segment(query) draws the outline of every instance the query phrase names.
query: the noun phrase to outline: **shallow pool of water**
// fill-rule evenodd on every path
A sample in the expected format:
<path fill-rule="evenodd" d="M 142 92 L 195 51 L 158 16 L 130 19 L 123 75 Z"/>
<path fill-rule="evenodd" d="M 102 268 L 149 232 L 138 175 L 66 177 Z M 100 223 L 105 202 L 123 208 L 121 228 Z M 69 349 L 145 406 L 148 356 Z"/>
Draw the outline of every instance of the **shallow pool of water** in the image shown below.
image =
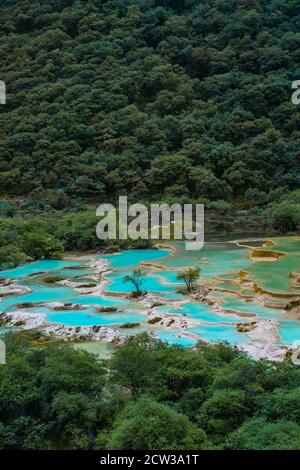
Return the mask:
<path fill-rule="evenodd" d="M 239 271 L 247 271 L 252 279 L 256 280 L 262 288 L 275 292 L 300 293 L 293 285 L 295 283 L 290 276 L 291 272 L 300 272 L 300 237 L 274 239 L 277 246 L 270 246 L 265 249 L 282 251 L 288 255 L 272 262 L 251 261 L 249 257 L 250 249 L 237 247 L 234 243 L 206 243 L 202 251 L 185 251 L 183 243 L 175 243 L 176 253 L 166 250 L 130 250 L 112 255 L 100 256 L 107 260 L 115 271 L 106 276 L 110 283 L 105 287 L 106 291 L 114 293 L 127 293 L 133 290 L 132 284 L 124 281 L 124 276 L 130 274 L 143 262 L 161 266 L 165 269 L 152 269 L 149 265 L 141 268 L 145 275 L 143 279 L 143 289 L 166 299 L 181 300 L 186 298 L 176 290 L 183 285 L 175 278 L 183 267 L 201 266 L 201 275 L 199 283 L 208 280 L 212 283 L 237 292 L 243 292 L 251 297 L 255 293 L 250 289 L 244 289 L 236 281 Z M 9 311 L 16 310 L 18 304 L 26 302 L 56 302 L 82 304 L 88 306 L 82 310 L 78 309 L 71 311 L 58 311 L 45 307 L 37 307 L 28 311 L 44 312 L 50 322 L 59 322 L 69 325 L 115 325 L 119 327 L 125 323 L 140 323 L 139 328 L 122 330 L 130 335 L 142 331 L 153 331 L 169 342 L 189 346 L 194 341 L 171 331 L 159 331 L 159 325 L 151 329 L 147 323 L 146 310 L 141 304 L 129 300 L 107 295 L 82 295 L 71 288 L 55 284 L 47 284 L 42 281 L 47 276 L 58 276 L 80 282 L 78 275 L 87 281 L 93 272 L 81 261 L 43 260 L 24 265 L 14 269 L 1 271 L 0 277 L 15 279 L 19 284 L 30 287 L 33 292 L 1 298 L 0 311 Z M 205 324 L 193 327 L 190 331 L 209 341 L 227 341 L 231 344 L 249 342 L 247 335 L 236 332 L 235 323 L 244 320 L 233 314 L 223 315 L 215 312 L 211 306 L 194 301 L 175 308 L 170 304 L 164 307 L 157 308 L 157 313 L 185 314 L 191 320 L 199 320 Z M 220 298 L 222 307 L 229 310 L 236 310 L 243 313 L 251 313 L 263 318 L 276 318 L 280 323 L 281 343 L 289 344 L 300 339 L 300 322 L 285 319 L 285 311 L 278 309 L 270 309 L 257 302 L 249 301 L 232 293 L 219 292 L 214 294 Z M 92 305 L 107 307 L 117 307 L 120 311 L 113 313 L 97 311 Z M 219 276 L 227 283 L 218 283 L 213 276 Z"/>
<path fill-rule="evenodd" d="M 89 326 L 98 325 L 109 326 L 118 325 L 126 323 L 138 323 L 144 321 L 144 315 L 134 312 L 105 313 L 99 312 L 94 309 L 84 309 L 86 310 L 64 311 L 46 311 L 48 321 L 51 322 L 56 323 L 56 322 L 71 326 Z M 43 311 L 43 308 L 38 310 Z"/>
<path fill-rule="evenodd" d="M 111 255 L 107 255 L 101 256 L 102 259 L 106 259 L 110 264 L 114 268 L 124 268 L 128 269 L 137 266 L 141 262 L 151 262 L 155 263 L 162 258 L 169 256 L 169 251 L 165 250 L 150 249 L 146 250 L 130 250 L 117 253 Z"/>
<path fill-rule="evenodd" d="M 221 306 L 225 309 L 231 310 L 235 310 L 242 313 L 250 314 L 254 314 L 259 317 L 264 318 L 279 318 L 283 315 L 284 311 L 279 309 L 274 309 L 266 307 L 259 303 L 247 299 L 243 299 L 235 295 L 224 293 L 215 293 L 214 296 L 221 298 Z"/>
<path fill-rule="evenodd" d="M 178 333 L 173 332 L 169 331 L 162 331 L 158 333 L 157 332 L 157 337 L 163 341 L 164 341 L 171 345 L 177 345 L 183 347 L 192 347 L 196 345 L 197 344 L 197 340 L 192 338 L 183 336 Z"/>
<path fill-rule="evenodd" d="M 237 332 L 234 326 L 228 325 L 202 325 L 189 329 L 190 332 L 196 334 L 201 338 L 205 339 L 211 342 L 227 342 L 232 345 L 243 344 L 250 342 L 249 338 L 245 334 Z"/>
<path fill-rule="evenodd" d="M 300 285 L 298 289 L 293 287 L 294 281 L 289 275 L 293 272 L 300 270 L 300 237 L 293 237 L 289 238 L 284 238 L 274 239 L 276 246 L 264 247 L 264 249 L 278 251 L 287 254 L 275 261 L 261 261 L 252 263 L 249 270 L 251 277 L 258 281 L 259 286 L 268 291 L 276 293 L 289 293 L 300 294 Z"/>
<path fill-rule="evenodd" d="M 300 322 L 292 320 L 284 320 L 280 322 L 279 332 L 280 336 L 280 340 L 279 343 L 282 344 L 286 344 L 291 345 L 296 341 L 300 341 Z"/>
<path fill-rule="evenodd" d="M 44 272 L 49 272 L 62 269 L 62 268 L 70 266 L 80 266 L 81 263 L 76 261 L 52 260 L 42 260 L 34 262 L 25 264 L 17 267 L 13 269 L 5 270 L 0 271 L 0 277 L 11 278 L 15 279 L 29 276 L 37 273 Z M 75 275 L 75 269 L 73 275 Z"/>

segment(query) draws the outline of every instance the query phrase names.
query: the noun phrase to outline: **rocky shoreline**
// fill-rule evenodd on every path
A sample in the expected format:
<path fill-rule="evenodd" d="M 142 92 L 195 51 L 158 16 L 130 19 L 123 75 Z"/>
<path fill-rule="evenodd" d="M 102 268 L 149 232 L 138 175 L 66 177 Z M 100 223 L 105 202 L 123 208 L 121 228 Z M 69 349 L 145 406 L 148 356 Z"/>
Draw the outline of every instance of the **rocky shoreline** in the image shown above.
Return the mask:
<path fill-rule="evenodd" d="M 0 299 L 6 297 L 16 295 L 21 295 L 28 292 L 31 292 L 31 289 L 27 287 L 9 283 L 5 284 L 5 283 L 0 285 Z"/>
<path fill-rule="evenodd" d="M 46 314 L 27 312 L 25 308 L 7 313 L 4 312 L 0 313 L 0 322 L 2 326 L 8 326 L 17 327 L 23 330 L 38 330 L 46 336 L 69 340 L 97 341 L 102 340 L 117 344 L 124 344 L 128 339 L 128 335 L 120 332 L 117 328 L 106 327 L 97 325 L 89 326 L 69 326 L 59 323 L 48 323 Z M 245 351 L 255 358 L 262 358 L 272 360 L 283 360 L 291 349 L 290 347 L 273 344 L 278 340 L 278 335 L 277 322 L 274 320 L 256 318 L 252 323 L 249 329 L 245 328 L 244 334 L 248 336 L 249 340 L 249 344 L 243 345 L 237 345 L 238 349 Z M 206 324 L 203 321 L 189 318 L 184 314 L 157 312 L 158 306 L 168 305 L 168 302 L 149 294 L 140 299 L 144 306 L 149 308 L 146 316 L 148 325 L 156 325 L 175 332 L 180 332 L 181 336 L 201 341 L 200 337 L 188 331 L 188 329 L 198 324 Z M 50 307 L 56 310 L 62 310 L 83 309 L 88 306 L 75 304 L 64 304 L 57 302 L 53 302 L 40 305 Z M 187 301 L 173 301 L 174 308 L 180 308 Z M 247 322 L 241 325 L 247 325 Z"/>
<path fill-rule="evenodd" d="M 115 329 L 97 325 L 91 326 L 69 326 L 59 323 L 51 323 L 47 322 L 45 314 L 37 314 L 19 310 L 17 311 L 6 313 L 0 313 L 0 321 L 3 326 L 11 326 L 18 327 L 23 330 L 37 330 L 41 332 L 46 336 L 60 338 L 66 340 L 83 340 L 96 341 L 103 340 L 118 344 L 122 344 L 126 342 L 127 336 Z"/>

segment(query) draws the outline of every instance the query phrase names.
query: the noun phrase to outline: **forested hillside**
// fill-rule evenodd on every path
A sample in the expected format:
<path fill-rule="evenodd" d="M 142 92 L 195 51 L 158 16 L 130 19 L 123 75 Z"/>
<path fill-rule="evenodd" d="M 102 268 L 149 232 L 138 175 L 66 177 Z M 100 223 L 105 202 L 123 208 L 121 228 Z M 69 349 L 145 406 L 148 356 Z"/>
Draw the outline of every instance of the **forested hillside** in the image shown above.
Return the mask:
<path fill-rule="evenodd" d="M 218 199 L 250 203 L 275 201 L 285 191 L 299 187 L 299 108 L 291 103 L 291 81 L 300 78 L 300 4 L 298 0 L 52 0 L 46 2 L 34 0 L 2 0 L 0 8 L 0 77 L 7 85 L 7 105 L 0 107 L 0 185 L 2 196 L 30 195 L 39 198 L 58 198 L 62 206 L 69 197 L 91 198 L 98 201 L 101 197 L 112 198 L 118 194 L 130 193 L 130 198 L 147 200 L 179 197 L 183 200 Z"/>

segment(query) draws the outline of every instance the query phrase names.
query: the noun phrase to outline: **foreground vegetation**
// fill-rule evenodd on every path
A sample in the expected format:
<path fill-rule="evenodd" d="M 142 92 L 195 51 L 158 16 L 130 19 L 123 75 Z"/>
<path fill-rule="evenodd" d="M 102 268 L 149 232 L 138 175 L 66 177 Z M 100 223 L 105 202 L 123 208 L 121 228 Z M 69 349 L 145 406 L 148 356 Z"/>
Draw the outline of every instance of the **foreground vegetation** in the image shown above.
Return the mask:
<path fill-rule="evenodd" d="M 263 361 L 255 361 L 226 345 L 211 345 L 199 344 L 196 350 L 185 350 L 178 347 L 166 347 L 162 342 L 151 339 L 145 334 L 131 339 L 128 344 L 117 350 L 109 361 L 101 362 L 88 353 L 74 349 L 69 345 L 35 346 L 29 336 L 10 334 L 6 336 L 7 354 L 7 364 L 0 366 L 0 448 L 7 449 L 209 449 L 300 449 L 300 368 L 286 362 L 277 364 Z"/>
<path fill-rule="evenodd" d="M 299 0 L 205 0 L 91 0 L 85 3 L 77 0 L 21 1 L 12 0 L 1 3 L 0 79 L 7 83 L 8 103 L 0 108 L 0 186 L 2 195 L 29 197 L 37 201 L 47 200 L 57 208 L 69 207 L 78 199 L 111 199 L 120 194 L 128 194 L 131 199 L 203 200 L 244 202 L 247 207 L 264 205 L 277 200 L 288 191 L 299 187 L 299 109 L 291 103 L 291 82 L 299 78 L 300 10 Z"/>

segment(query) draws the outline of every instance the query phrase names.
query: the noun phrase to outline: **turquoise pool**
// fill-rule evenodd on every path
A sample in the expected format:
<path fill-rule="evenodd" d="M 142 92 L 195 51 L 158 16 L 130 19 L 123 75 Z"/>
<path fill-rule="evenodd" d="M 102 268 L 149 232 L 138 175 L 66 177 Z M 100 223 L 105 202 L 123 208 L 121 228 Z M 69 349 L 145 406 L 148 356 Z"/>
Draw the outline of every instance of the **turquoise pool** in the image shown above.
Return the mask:
<path fill-rule="evenodd" d="M 140 303 L 112 295 L 118 293 L 129 293 L 132 289 L 132 284 L 124 282 L 124 276 L 131 273 L 144 262 L 163 267 L 160 269 L 151 269 L 150 265 L 141 268 L 145 275 L 143 279 L 143 289 L 167 300 L 182 300 L 186 297 L 176 291 L 183 285 L 175 278 L 181 268 L 188 266 L 201 266 L 200 285 L 202 280 L 213 282 L 214 276 L 220 276 L 224 279 L 236 279 L 239 271 L 248 271 L 250 278 L 257 278 L 263 287 L 278 290 L 282 285 L 284 289 L 292 290 L 290 272 L 297 269 L 300 253 L 299 239 L 280 239 L 277 249 L 286 250 L 287 256 L 275 262 L 253 262 L 249 257 L 249 249 L 240 248 L 231 243 L 206 243 L 202 251 L 184 251 L 184 243 L 175 243 L 176 254 L 166 249 L 131 250 L 111 255 L 100 256 L 110 263 L 114 271 L 107 275 L 108 283 L 105 287 L 106 294 L 80 294 L 72 288 L 54 284 L 43 283 L 45 276 L 60 276 L 80 283 L 79 275 L 87 281 L 91 273 L 91 269 L 85 266 L 84 261 L 46 260 L 36 261 L 13 269 L 0 271 L 0 278 L 14 279 L 16 283 L 29 287 L 32 291 L 24 294 L 0 298 L 0 311 L 15 311 L 18 304 L 29 302 L 37 303 L 56 302 L 82 304 L 87 308 L 67 311 L 57 311 L 48 307 L 33 307 L 28 311 L 45 313 L 50 322 L 60 322 L 67 325 L 102 325 L 121 326 L 126 323 L 140 323 L 139 327 L 134 330 L 128 330 L 128 334 L 133 334 L 138 331 L 149 330 L 146 320 L 147 309 Z M 189 330 L 203 339 L 215 342 L 220 341 L 227 341 L 231 344 L 240 344 L 250 341 L 246 335 L 237 332 L 235 323 L 242 321 L 240 317 L 233 314 L 223 315 L 215 312 L 211 306 L 193 300 L 177 308 L 171 303 L 164 307 L 157 308 L 157 313 L 185 314 L 189 319 L 204 322 Z M 220 292 L 215 294 L 220 298 L 222 307 L 229 310 L 236 310 L 242 313 L 253 313 L 260 318 L 275 318 L 279 323 L 280 342 L 285 345 L 300 339 L 300 323 L 295 320 L 287 320 L 282 310 L 268 308 L 252 300 L 248 301 L 231 293 Z M 187 347 L 195 344 L 196 340 L 182 336 L 177 331 L 154 331 L 160 337 L 171 344 L 179 344 Z M 93 305 L 100 307 L 117 307 L 119 312 L 99 312 Z M 236 282 L 227 285 L 237 292 L 242 292 L 242 288 Z"/>

